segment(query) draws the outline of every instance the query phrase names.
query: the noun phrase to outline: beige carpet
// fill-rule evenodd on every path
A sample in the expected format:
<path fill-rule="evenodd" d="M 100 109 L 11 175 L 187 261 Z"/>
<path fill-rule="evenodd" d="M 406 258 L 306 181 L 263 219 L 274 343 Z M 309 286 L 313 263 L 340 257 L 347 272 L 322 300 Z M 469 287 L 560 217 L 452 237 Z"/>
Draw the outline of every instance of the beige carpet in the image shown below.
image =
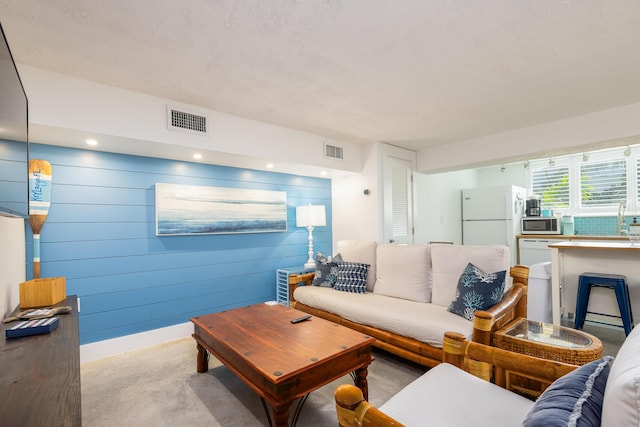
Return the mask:
<path fill-rule="evenodd" d="M 269 426 L 261 401 L 254 392 L 214 358 L 210 362 L 210 370 L 203 375 L 196 372 L 196 346 L 192 338 L 186 338 L 157 346 L 86 363 L 81 366 L 83 426 L 87 427 L 140 426 Z M 377 407 L 424 372 L 424 368 L 405 362 L 385 353 L 375 351 L 375 360 L 370 367 L 368 377 L 371 403 Z M 333 392 L 340 383 L 351 383 L 350 377 L 346 376 L 312 393 L 303 407 L 298 422 L 298 427 L 337 426 L 333 396 Z M 584 330 L 599 337 L 604 342 L 604 354 L 615 355 L 625 336 L 622 329 L 586 323 Z M 290 412 L 295 411 L 295 403 Z"/>
<path fill-rule="evenodd" d="M 116 426 L 269 426 L 260 398 L 232 373 L 215 359 L 211 358 L 209 371 L 201 375 L 196 372 L 196 347 L 193 339 L 187 338 L 157 346 L 86 363 L 81 366 L 82 394 L 82 417 L 84 427 Z M 423 373 L 425 369 L 399 360 L 385 353 L 376 352 L 374 361 L 369 369 L 368 378 L 371 402 L 375 405 L 381 405 L 399 390 Z M 333 394 L 334 389 L 341 383 L 352 383 L 350 376 L 346 376 L 311 394 L 302 409 L 297 425 L 301 427 L 337 426 Z M 295 403 L 291 410 L 292 417 L 295 409 Z"/>

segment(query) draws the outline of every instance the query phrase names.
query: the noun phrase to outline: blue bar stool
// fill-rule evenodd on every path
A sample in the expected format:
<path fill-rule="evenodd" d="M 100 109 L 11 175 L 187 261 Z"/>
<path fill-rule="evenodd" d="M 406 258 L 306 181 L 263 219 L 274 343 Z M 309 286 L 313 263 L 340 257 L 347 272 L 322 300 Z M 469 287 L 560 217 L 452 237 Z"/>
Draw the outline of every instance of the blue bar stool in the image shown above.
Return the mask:
<path fill-rule="evenodd" d="M 590 294 L 592 287 L 605 287 L 614 289 L 625 333 L 628 336 L 634 325 L 626 276 L 622 275 L 593 273 L 587 272 L 579 276 L 577 300 L 574 327 L 576 329 L 582 329 L 585 321 Z"/>

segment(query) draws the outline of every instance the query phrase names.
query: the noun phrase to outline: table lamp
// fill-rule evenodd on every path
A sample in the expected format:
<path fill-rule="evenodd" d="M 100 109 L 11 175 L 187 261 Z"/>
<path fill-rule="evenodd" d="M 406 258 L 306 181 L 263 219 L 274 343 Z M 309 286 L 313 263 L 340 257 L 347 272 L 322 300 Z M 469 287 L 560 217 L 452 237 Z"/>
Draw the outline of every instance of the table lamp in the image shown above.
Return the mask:
<path fill-rule="evenodd" d="M 315 263 L 313 259 L 313 237 L 312 233 L 315 226 L 325 226 L 326 224 L 325 205 L 310 205 L 305 205 L 296 207 L 296 227 L 306 227 L 308 231 L 308 259 L 304 266 L 306 268 L 311 268 L 315 267 Z"/>

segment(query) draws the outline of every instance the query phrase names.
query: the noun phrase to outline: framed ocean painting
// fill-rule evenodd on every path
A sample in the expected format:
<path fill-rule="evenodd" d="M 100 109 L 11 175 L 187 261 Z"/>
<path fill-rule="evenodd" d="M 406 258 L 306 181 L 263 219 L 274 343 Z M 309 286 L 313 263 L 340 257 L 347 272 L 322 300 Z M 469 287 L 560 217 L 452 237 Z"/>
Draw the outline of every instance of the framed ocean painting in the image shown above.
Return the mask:
<path fill-rule="evenodd" d="M 156 236 L 204 234 L 256 233 L 269 232 L 283 232 L 287 230 L 287 213 L 286 192 L 262 190 L 155 183 L 156 219 Z"/>

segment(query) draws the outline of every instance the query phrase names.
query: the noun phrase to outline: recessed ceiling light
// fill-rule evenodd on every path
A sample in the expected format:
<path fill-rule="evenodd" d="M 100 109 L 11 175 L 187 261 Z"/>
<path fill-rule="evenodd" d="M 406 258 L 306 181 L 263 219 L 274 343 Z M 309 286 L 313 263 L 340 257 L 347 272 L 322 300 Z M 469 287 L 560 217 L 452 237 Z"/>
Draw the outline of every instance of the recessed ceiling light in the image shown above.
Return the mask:
<path fill-rule="evenodd" d="M 325 176 L 327 175 L 327 172 L 326 171 L 322 171 L 321 170 L 320 175 Z"/>
<path fill-rule="evenodd" d="M 266 164 L 266 167 L 270 169 L 271 169 L 275 166 L 273 165 L 275 164 L 270 163 Z"/>
<path fill-rule="evenodd" d="M 85 141 L 87 145 L 94 146 L 98 145 L 98 144 L 97 140 L 93 139 L 88 139 Z"/>
<path fill-rule="evenodd" d="M 198 160 L 202 159 L 202 154 L 200 153 L 194 153 L 193 156 L 194 159 Z"/>

